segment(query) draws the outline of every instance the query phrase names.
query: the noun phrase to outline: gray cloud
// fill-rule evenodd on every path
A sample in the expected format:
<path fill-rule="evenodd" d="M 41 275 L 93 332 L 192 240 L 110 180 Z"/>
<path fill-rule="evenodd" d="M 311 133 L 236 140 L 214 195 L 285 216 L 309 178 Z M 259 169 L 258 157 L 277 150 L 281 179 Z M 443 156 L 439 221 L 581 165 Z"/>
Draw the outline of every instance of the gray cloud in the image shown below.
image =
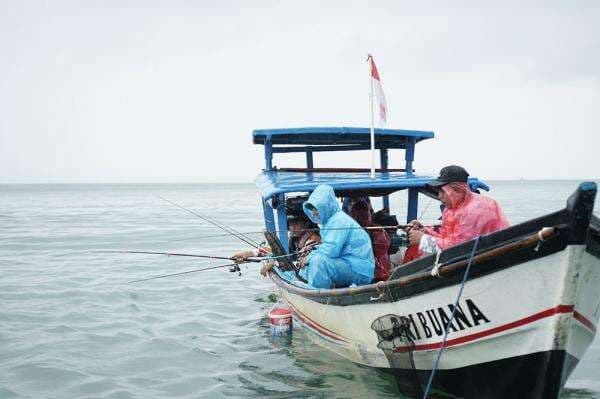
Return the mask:
<path fill-rule="evenodd" d="M 554 2 L 254 2 L 75 2 L 61 1 L 45 2 L 0 0 L 0 49 L 5 59 L 0 65 L 0 182 L 48 181 L 249 181 L 263 164 L 260 149 L 250 146 L 252 128 L 324 125 L 364 125 L 368 122 L 366 52 L 375 53 L 391 110 L 391 127 L 434 130 L 439 138 L 418 148 L 418 168 L 434 170 L 447 163 L 459 161 L 485 178 L 579 178 L 600 176 L 600 163 L 595 159 L 599 129 L 600 3 L 594 1 Z M 316 160 L 322 165 L 346 162 L 338 155 Z M 367 164 L 369 154 L 358 154 L 356 163 Z"/>

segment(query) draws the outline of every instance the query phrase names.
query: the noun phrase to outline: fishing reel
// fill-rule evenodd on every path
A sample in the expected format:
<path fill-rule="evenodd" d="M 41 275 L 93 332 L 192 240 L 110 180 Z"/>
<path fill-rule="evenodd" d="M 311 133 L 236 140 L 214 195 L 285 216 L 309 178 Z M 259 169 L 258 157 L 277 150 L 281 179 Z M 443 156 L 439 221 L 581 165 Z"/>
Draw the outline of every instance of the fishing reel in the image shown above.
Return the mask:
<path fill-rule="evenodd" d="M 405 231 L 400 230 L 399 232 L 394 232 L 393 234 L 389 234 L 390 242 L 390 246 L 387 254 L 392 254 L 397 253 L 400 247 L 406 247 L 410 246 L 410 243 L 408 235 Z"/>
<path fill-rule="evenodd" d="M 229 267 L 229 271 L 232 273 L 238 273 L 238 276 L 240 276 L 242 275 L 240 266 L 238 264 L 234 264 Z"/>

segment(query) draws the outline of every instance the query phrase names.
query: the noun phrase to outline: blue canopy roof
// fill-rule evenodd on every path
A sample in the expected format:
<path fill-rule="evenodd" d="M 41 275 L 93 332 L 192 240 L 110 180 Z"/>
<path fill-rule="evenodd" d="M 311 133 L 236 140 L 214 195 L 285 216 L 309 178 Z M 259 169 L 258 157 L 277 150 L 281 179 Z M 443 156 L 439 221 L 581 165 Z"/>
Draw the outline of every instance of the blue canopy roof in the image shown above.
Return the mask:
<path fill-rule="evenodd" d="M 323 145 L 354 145 L 370 147 L 370 128 L 348 127 L 307 127 L 305 128 L 261 129 L 253 130 L 253 144 L 263 144 L 268 141 L 274 145 L 312 145 L 316 146 Z M 434 137 L 434 133 L 429 131 L 425 131 L 390 129 L 375 129 L 375 139 L 377 148 L 383 147 L 388 148 L 406 148 L 407 143 L 413 140 L 416 142 Z"/>
<path fill-rule="evenodd" d="M 276 169 L 263 172 L 254 180 L 264 200 L 281 193 L 298 192 L 310 192 L 320 184 L 327 184 L 333 187 L 337 195 L 344 195 L 348 193 L 357 191 L 370 192 L 374 195 L 384 195 L 395 191 L 412 187 L 424 188 L 427 182 L 433 180 L 436 176 L 426 175 L 408 175 L 403 172 L 376 172 L 375 179 L 371 179 L 369 172 L 338 172 L 332 173 L 322 172 L 318 173 L 310 172 L 299 172 L 281 171 Z M 471 187 L 489 190 L 489 187 L 484 183 L 474 178 L 468 180 Z"/>

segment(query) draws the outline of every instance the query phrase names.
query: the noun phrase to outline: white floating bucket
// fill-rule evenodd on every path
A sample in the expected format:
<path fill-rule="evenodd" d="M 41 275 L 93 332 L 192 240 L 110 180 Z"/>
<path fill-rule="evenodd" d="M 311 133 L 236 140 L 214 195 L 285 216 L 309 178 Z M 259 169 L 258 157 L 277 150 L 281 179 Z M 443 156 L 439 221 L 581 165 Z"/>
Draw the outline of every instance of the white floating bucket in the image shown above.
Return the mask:
<path fill-rule="evenodd" d="M 281 303 L 277 303 L 268 313 L 270 324 L 270 329 L 272 337 L 286 336 L 291 335 L 293 329 L 292 312 L 285 304 Z"/>

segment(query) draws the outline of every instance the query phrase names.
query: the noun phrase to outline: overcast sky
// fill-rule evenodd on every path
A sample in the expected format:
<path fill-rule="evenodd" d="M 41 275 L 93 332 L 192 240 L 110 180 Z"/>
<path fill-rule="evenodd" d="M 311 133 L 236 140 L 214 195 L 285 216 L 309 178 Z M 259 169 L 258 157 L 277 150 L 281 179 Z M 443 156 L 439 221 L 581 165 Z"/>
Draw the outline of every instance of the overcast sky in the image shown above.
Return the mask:
<path fill-rule="evenodd" d="M 262 149 L 251 144 L 251 130 L 256 128 L 322 126 L 367 126 L 369 121 L 367 52 L 374 53 L 390 109 L 388 127 L 434 131 L 437 138 L 417 146 L 415 167 L 420 171 L 435 172 L 444 165 L 457 162 L 482 179 L 541 178 L 600 178 L 600 1 L 548 1 L 540 2 L 314 1 L 22 1 L 0 0 L 0 182 L 177 182 L 252 181 L 263 165 Z M 316 166 L 368 166 L 369 154 L 354 155 L 351 162 L 335 153 L 333 157 L 316 156 Z M 299 159 L 286 156 L 275 159 L 277 165 L 299 165 Z M 392 166 L 402 166 L 403 153 L 392 152 Z"/>

